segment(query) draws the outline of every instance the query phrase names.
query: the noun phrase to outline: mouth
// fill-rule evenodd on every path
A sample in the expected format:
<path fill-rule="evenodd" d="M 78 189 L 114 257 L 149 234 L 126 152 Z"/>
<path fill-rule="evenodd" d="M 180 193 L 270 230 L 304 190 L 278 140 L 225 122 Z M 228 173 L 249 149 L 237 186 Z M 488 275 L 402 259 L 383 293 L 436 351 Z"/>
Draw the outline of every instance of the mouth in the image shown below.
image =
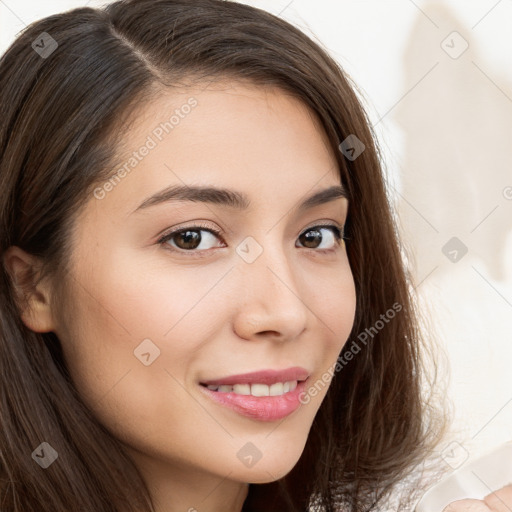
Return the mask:
<path fill-rule="evenodd" d="M 223 393 L 233 393 L 246 396 L 251 395 L 255 397 L 276 396 L 280 396 L 295 390 L 299 382 L 304 382 L 304 380 L 292 380 L 294 381 L 277 382 L 270 385 L 259 383 L 247 384 L 243 383 L 232 385 L 216 385 L 210 384 L 208 385 L 201 383 L 201 385 L 212 391 Z"/>
<path fill-rule="evenodd" d="M 256 397 L 269 396 L 279 396 L 289 392 L 295 390 L 298 384 L 306 380 L 310 374 L 309 370 L 297 366 L 281 370 L 275 370 L 269 369 L 242 374 L 228 376 L 213 380 L 209 380 L 200 382 L 201 385 L 213 391 L 224 393 L 233 393 L 241 395 L 251 395 Z"/>
<path fill-rule="evenodd" d="M 204 381 L 199 383 L 205 394 L 217 404 L 231 409 L 237 413 L 250 418 L 262 421 L 273 421 L 281 419 L 289 415 L 301 406 L 300 398 L 305 388 L 310 372 L 300 367 L 295 367 L 284 370 L 267 370 L 226 377 L 215 380 Z"/>

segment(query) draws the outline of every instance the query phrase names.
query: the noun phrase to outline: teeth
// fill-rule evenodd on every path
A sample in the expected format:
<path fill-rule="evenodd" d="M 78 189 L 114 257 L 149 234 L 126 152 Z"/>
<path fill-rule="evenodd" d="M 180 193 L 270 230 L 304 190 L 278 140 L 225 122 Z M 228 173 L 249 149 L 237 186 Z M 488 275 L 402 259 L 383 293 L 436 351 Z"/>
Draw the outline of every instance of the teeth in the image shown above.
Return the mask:
<path fill-rule="evenodd" d="M 263 396 L 269 396 L 269 386 L 264 384 L 252 384 L 251 387 L 251 395 L 256 397 Z"/>
<path fill-rule="evenodd" d="M 251 393 L 251 388 L 250 384 L 237 384 L 233 386 L 233 392 L 237 394 L 244 395 L 250 395 Z"/>
<path fill-rule="evenodd" d="M 269 396 L 278 396 L 283 394 L 284 392 L 284 384 L 282 383 L 275 383 L 269 387 Z"/>
<path fill-rule="evenodd" d="M 234 386 L 226 385 L 208 385 L 207 388 L 211 390 L 226 393 L 233 392 L 240 395 L 251 395 L 256 397 L 267 396 L 280 396 L 296 389 L 297 385 L 297 381 L 288 381 L 286 382 L 280 382 L 270 385 L 256 383 L 254 384 L 235 384 Z"/>

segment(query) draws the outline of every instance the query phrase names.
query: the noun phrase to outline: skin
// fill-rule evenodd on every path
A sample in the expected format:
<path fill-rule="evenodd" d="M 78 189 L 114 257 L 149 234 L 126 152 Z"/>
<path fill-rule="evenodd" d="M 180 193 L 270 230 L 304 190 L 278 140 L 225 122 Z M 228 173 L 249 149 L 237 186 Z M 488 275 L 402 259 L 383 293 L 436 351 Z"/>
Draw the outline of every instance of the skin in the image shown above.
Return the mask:
<path fill-rule="evenodd" d="M 327 391 L 327 386 L 284 420 L 268 422 L 248 418 L 212 401 L 202 393 L 198 381 L 260 370 L 301 366 L 310 371 L 310 383 L 316 383 L 333 366 L 352 328 L 355 310 L 355 287 L 344 243 L 337 245 L 333 230 L 324 227 L 318 249 L 302 246 L 299 236 L 318 223 L 345 225 L 349 201 L 343 197 L 299 213 L 294 206 L 312 193 L 340 183 L 336 159 L 318 122 L 303 104 L 280 91 L 233 82 L 162 93 L 141 109 L 125 139 L 126 154 L 118 156 L 119 167 L 135 149 L 140 148 L 157 125 L 193 96 L 199 104 L 102 199 L 91 197 L 76 219 L 70 272 L 60 293 L 50 279 L 35 287 L 21 318 L 34 332 L 55 332 L 61 341 L 65 357 L 76 386 L 95 416 L 122 442 L 144 476 L 154 499 L 157 512 L 194 511 L 240 511 L 250 483 L 271 482 L 284 476 L 294 467 L 302 452 L 313 420 Z M 187 201 L 171 202 L 133 212 L 146 198 L 172 184 L 211 184 L 244 192 L 251 200 L 250 208 L 242 212 L 226 206 Z M 160 245 L 157 239 L 174 228 L 193 227 L 198 222 L 225 232 L 218 238 L 202 231 L 201 258 L 190 257 L 177 237 Z M 38 261 L 14 246 L 4 261 L 16 276 Z M 235 250 L 248 235 L 254 238 L 264 251 L 253 263 L 246 263 Z M 160 349 L 160 356 L 146 367 L 133 352 L 147 337 Z M 236 453 L 250 441 L 263 455 L 253 467 L 246 467 Z"/>

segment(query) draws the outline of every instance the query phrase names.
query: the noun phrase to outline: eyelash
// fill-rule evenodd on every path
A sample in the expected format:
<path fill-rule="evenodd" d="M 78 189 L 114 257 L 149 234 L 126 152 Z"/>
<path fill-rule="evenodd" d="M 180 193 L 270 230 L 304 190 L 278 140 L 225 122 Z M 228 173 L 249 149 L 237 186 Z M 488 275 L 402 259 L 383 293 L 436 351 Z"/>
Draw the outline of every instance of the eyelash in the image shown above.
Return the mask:
<path fill-rule="evenodd" d="M 167 242 L 180 233 L 187 231 L 207 231 L 226 242 L 222 238 L 223 232 L 212 228 L 210 226 L 199 223 L 195 225 L 183 227 L 166 234 L 165 234 L 159 238 L 157 243 L 161 245 L 166 245 L 166 249 L 176 253 L 189 254 L 193 257 L 198 258 L 205 256 L 201 253 L 206 253 L 211 249 L 199 250 L 194 249 L 188 250 L 171 247 Z M 336 240 L 336 246 L 330 249 L 315 249 L 305 248 L 315 252 L 319 252 L 324 254 L 336 251 L 341 245 L 342 241 L 347 239 L 344 235 L 344 228 L 334 224 L 319 224 L 306 228 L 300 235 L 312 231 L 318 228 L 330 228 L 334 233 Z"/>

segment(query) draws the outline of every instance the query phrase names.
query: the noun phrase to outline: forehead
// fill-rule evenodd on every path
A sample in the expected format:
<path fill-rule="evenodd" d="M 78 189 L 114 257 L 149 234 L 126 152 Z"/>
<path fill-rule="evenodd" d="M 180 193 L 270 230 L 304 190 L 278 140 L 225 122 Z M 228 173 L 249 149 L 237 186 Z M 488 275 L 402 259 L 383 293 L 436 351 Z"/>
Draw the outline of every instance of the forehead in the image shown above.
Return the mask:
<path fill-rule="evenodd" d="M 327 136 L 316 114 L 303 102 L 288 92 L 275 87 L 263 87 L 246 81 L 232 82 L 224 80 L 207 84 L 176 88 L 163 88 L 148 101 L 141 103 L 129 125 L 131 129 L 125 134 L 123 147 L 129 153 L 149 137 L 153 138 L 159 150 L 165 149 L 176 154 L 191 148 L 199 148 L 207 146 L 210 152 L 216 147 L 224 154 L 236 153 L 242 147 L 245 154 L 252 146 L 261 158 L 261 150 L 281 144 L 288 149 L 296 143 L 295 154 L 311 153 L 322 149 L 325 154 L 330 152 Z M 308 140 L 307 147 L 303 147 L 304 139 Z M 194 153 L 190 152 L 188 158 L 194 157 Z"/>
<path fill-rule="evenodd" d="M 122 209 L 126 206 L 131 211 L 138 206 L 139 199 L 169 185 L 210 184 L 242 190 L 249 196 L 256 192 L 260 194 L 263 188 L 269 197 L 276 193 L 304 194 L 311 190 L 320 179 L 327 185 L 339 183 L 339 173 L 336 161 L 326 135 L 314 113 L 301 101 L 279 89 L 258 87 L 250 84 L 222 82 L 173 90 L 167 89 L 160 91 L 154 98 L 138 108 L 125 134 L 112 171 L 106 199 L 123 203 L 117 206 Z"/>

